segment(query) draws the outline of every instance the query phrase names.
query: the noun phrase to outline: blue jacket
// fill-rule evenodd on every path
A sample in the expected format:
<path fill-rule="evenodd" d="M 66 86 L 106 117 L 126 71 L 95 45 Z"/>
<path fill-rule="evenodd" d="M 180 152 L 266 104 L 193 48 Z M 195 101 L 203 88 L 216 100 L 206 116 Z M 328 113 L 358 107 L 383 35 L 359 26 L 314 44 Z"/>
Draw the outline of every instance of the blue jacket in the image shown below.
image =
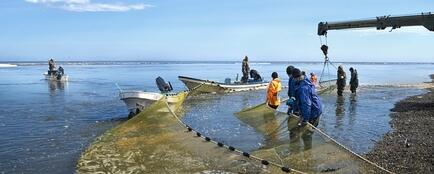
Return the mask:
<path fill-rule="evenodd" d="M 300 110 L 301 118 L 302 116 L 303 121 L 308 121 L 316 118 L 322 114 L 322 105 L 319 96 L 316 94 L 315 87 L 306 77 L 305 79 L 301 81 L 296 83 L 295 96 L 297 105 Z"/>
<path fill-rule="evenodd" d="M 290 78 L 289 76 L 288 87 L 288 96 L 289 98 L 294 97 L 295 97 L 295 85 L 296 81 L 294 80 L 292 76 Z"/>
<path fill-rule="evenodd" d="M 296 81 L 292 76 L 290 76 L 288 82 L 288 96 L 289 98 L 294 97 L 295 97 Z M 288 105 L 291 107 L 290 111 L 293 112 L 298 112 L 298 110 L 299 110 L 297 105 L 296 104 L 295 104 Z"/>

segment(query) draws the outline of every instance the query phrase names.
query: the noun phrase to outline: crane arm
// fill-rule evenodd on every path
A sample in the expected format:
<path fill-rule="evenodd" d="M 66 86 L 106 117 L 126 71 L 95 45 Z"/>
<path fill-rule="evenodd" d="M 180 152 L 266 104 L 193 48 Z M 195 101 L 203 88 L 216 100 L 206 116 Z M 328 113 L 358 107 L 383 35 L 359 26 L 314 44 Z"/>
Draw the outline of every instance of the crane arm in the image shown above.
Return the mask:
<path fill-rule="evenodd" d="M 434 14 L 429 12 L 427 13 L 422 13 L 417 15 L 397 16 L 381 16 L 374 18 L 376 19 L 359 20 L 340 22 L 320 22 L 318 25 L 318 35 L 325 35 L 328 30 L 338 30 L 343 29 L 360 28 L 375 27 L 379 30 L 383 30 L 388 27 L 392 27 L 392 29 L 399 28 L 403 26 L 423 26 L 429 30 L 434 32 Z"/>

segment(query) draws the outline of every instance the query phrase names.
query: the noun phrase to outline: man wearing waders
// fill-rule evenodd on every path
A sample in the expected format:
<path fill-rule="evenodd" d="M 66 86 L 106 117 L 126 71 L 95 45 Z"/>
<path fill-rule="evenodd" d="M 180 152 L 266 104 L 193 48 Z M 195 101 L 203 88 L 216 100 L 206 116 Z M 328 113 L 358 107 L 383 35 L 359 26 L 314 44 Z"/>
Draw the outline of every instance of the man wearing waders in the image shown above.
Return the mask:
<path fill-rule="evenodd" d="M 346 83 L 346 75 L 344 70 L 343 69 L 342 65 L 341 64 L 338 68 L 337 73 L 337 92 L 338 96 L 342 96 L 342 94 L 344 90 Z"/>
<path fill-rule="evenodd" d="M 250 69 L 248 63 L 248 58 L 246 55 L 244 59 L 243 60 L 242 65 L 242 69 L 243 77 L 242 75 L 241 81 L 242 83 L 246 83 L 248 81 Z"/>
<path fill-rule="evenodd" d="M 317 94 L 314 86 L 307 77 L 304 76 L 299 69 L 295 68 L 292 73 L 292 78 L 296 81 L 295 87 L 296 85 L 295 92 L 295 97 L 296 101 L 295 102 L 299 109 L 300 122 L 298 124 L 299 126 L 303 126 L 307 124 L 307 122 L 311 123 L 313 126 L 317 126 L 319 122 L 319 118 L 322 113 L 322 105 L 319 97 Z"/>
<path fill-rule="evenodd" d="M 295 104 L 295 81 L 292 76 L 292 74 L 294 67 L 290 65 L 289 65 L 286 70 L 287 74 L 289 78 L 288 83 L 288 98 L 289 98 L 286 103 L 288 105 L 288 109 L 287 114 L 289 115 L 293 113 L 298 111 Z"/>
<path fill-rule="evenodd" d="M 352 68 L 354 67 L 350 67 L 349 71 L 351 72 L 350 87 L 350 89 L 352 93 L 356 93 L 356 90 L 358 86 L 358 77 L 357 70 L 355 69 Z"/>

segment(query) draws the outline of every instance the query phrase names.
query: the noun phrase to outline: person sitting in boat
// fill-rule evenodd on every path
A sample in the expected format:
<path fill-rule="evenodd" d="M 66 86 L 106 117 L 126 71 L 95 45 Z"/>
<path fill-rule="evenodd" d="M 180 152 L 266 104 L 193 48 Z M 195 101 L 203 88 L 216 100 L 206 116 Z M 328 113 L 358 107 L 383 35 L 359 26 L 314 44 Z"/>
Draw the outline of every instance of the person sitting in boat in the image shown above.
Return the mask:
<path fill-rule="evenodd" d="M 246 83 L 248 81 L 249 77 L 250 68 L 248 62 L 248 58 L 246 55 L 244 59 L 243 60 L 242 65 L 242 69 L 243 77 L 242 75 L 241 81 L 242 83 Z"/>
<path fill-rule="evenodd" d="M 251 70 L 250 71 L 250 78 L 251 76 L 253 78 L 253 82 L 262 82 L 263 79 L 262 78 L 258 72 L 259 71 L 257 71 L 253 69 Z"/>
<path fill-rule="evenodd" d="M 318 80 L 316 74 L 313 72 L 311 72 L 310 75 L 310 79 L 311 83 L 315 86 L 317 86 L 317 82 Z"/>
<path fill-rule="evenodd" d="M 267 91 L 267 105 L 274 109 L 278 109 L 277 108 L 280 104 L 280 99 L 278 95 L 278 94 L 281 90 L 282 87 L 280 79 L 279 80 L 277 72 L 273 72 L 271 76 L 272 76 L 272 81 L 269 83 Z"/>
<path fill-rule="evenodd" d="M 64 70 L 62 66 L 59 66 L 58 70 L 58 74 L 63 75 L 64 75 Z"/>
<path fill-rule="evenodd" d="M 159 77 L 156 78 L 156 83 L 160 91 L 164 93 L 167 92 L 169 92 L 173 90 L 172 86 L 169 81 L 167 84 L 163 78 L 159 76 Z"/>
<path fill-rule="evenodd" d="M 296 84 L 295 95 L 296 102 L 295 102 L 298 107 L 300 111 L 299 116 L 300 114 L 300 121 L 298 125 L 301 126 L 306 125 L 307 122 L 311 123 L 312 125 L 317 126 L 319 122 L 319 118 L 322 113 L 322 105 L 319 97 L 316 92 L 314 85 L 310 81 L 310 80 L 303 75 L 299 69 L 295 68 L 292 73 L 292 77 L 296 80 Z"/>
<path fill-rule="evenodd" d="M 56 72 L 55 63 L 53 59 L 51 59 L 48 61 L 49 67 L 48 75 L 49 73 L 49 75 L 56 74 Z"/>

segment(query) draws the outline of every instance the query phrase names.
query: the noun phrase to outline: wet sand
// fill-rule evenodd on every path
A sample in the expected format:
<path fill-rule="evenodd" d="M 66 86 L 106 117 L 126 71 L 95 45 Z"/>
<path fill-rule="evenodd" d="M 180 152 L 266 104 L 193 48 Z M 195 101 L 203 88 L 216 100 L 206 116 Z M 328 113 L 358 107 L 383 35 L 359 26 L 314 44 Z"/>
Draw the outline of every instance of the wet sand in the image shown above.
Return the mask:
<path fill-rule="evenodd" d="M 433 135 L 434 129 L 434 88 L 429 88 L 426 94 L 409 97 L 395 104 L 390 115 L 392 119 L 390 123 L 393 130 L 385 135 L 381 141 L 377 142 L 374 148 L 366 155 L 368 159 L 396 173 L 434 173 L 434 133 Z M 434 83 L 434 74 L 431 75 L 432 83 Z"/>

